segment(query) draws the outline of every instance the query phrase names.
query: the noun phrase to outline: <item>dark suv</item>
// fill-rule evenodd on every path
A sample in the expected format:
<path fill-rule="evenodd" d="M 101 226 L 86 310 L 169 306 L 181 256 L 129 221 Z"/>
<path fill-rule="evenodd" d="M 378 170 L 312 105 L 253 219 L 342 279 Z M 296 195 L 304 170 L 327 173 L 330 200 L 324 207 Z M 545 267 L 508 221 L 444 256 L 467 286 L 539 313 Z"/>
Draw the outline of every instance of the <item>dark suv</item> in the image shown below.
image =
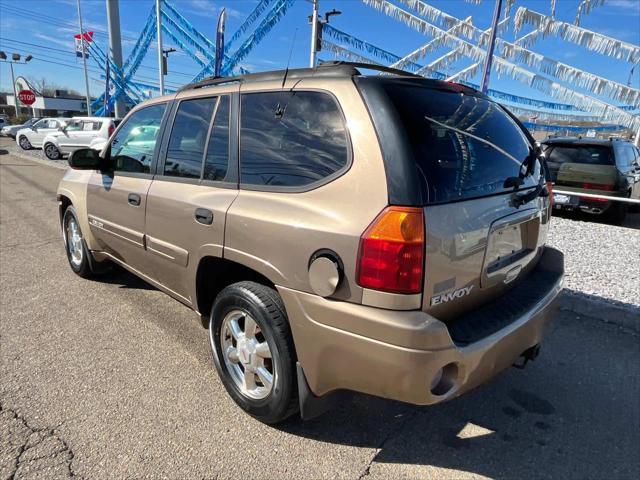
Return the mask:
<path fill-rule="evenodd" d="M 556 194 L 554 207 L 558 209 L 578 210 L 594 214 L 603 214 L 611 221 L 619 224 L 623 222 L 629 208 L 629 203 L 579 195 L 583 193 L 597 195 L 640 199 L 640 150 L 629 142 L 617 140 L 603 140 L 572 138 L 547 139 L 543 144 L 543 148 L 552 179 L 558 190 L 574 191 L 577 195 Z"/>

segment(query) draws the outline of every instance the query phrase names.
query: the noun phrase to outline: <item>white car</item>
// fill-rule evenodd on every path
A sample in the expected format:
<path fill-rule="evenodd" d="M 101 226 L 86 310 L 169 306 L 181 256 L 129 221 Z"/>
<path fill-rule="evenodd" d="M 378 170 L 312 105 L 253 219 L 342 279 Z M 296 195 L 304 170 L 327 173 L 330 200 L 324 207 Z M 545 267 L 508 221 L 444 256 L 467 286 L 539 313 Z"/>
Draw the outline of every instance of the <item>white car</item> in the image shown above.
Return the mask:
<path fill-rule="evenodd" d="M 48 134 L 56 132 L 64 125 L 66 118 L 44 118 L 29 127 L 21 129 L 16 133 L 16 141 L 21 148 L 25 150 L 33 148 L 41 148 L 43 144 L 44 139 Z"/>
<path fill-rule="evenodd" d="M 93 141 L 107 141 L 120 121 L 112 118 L 94 117 L 75 117 L 70 119 L 57 131 L 48 134 L 43 141 L 43 149 L 46 157 L 52 160 L 58 160 L 64 155 L 72 153 L 76 149 L 89 147 Z"/>

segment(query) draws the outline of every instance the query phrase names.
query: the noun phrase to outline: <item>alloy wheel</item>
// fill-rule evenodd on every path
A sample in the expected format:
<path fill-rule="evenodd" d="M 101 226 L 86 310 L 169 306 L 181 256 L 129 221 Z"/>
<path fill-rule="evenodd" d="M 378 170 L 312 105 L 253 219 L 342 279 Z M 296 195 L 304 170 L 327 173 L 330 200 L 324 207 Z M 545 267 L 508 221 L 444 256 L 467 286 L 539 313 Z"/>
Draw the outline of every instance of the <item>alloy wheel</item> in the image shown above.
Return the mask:
<path fill-rule="evenodd" d="M 225 316 L 221 327 L 220 346 L 226 367 L 232 379 L 240 392 L 247 397 L 259 400 L 265 398 L 271 393 L 277 371 L 275 363 L 272 357 L 270 345 L 255 320 L 245 311 L 238 309 L 234 309 Z"/>
<path fill-rule="evenodd" d="M 79 268 L 82 263 L 83 257 L 83 253 L 82 238 L 79 227 L 75 218 L 72 216 L 68 219 L 65 230 L 67 246 L 68 248 L 70 261 L 74 266 Z"/>

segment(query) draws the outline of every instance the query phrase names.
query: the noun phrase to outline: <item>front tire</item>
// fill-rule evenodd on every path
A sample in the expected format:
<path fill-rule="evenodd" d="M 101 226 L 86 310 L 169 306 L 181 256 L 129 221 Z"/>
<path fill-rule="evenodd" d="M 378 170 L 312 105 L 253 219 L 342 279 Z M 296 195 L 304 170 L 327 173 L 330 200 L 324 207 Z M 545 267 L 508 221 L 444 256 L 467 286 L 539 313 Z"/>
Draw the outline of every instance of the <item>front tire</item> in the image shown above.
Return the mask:
<path fill-rule="evenodd" d="M 27 137 L 23 135 L 19 138 L 19 142 L 18 142 L 20 146 L 23 150 L 28 150 L 32 149 L 32 146 L 30 142 Z"/>
<path fill-rule="evenodd" d="M 76 274 L 83 278 L 93 278 L 95 275 L 91 268 L 90 253 L 83 238 L 76 212 L 72 205 L 65 210 L 62 223 L 63 237 L 68 261 L 71 268 Z"/>
<path fill-rule="evenodd" d="M 46 157 L 51 160 L 59 160 L 62 156 L 60 151 L 55 145 L 51 143 L 47 143 L 44 147 L 44 152 Z"/>
<path fill-rule="evenodd" d="M 269 425 L 281 422 L 298 411 L 298 395 L 295 363 L 296 357 L 293 339 L 282 300 L 274 289 L 254 282 L 245 281 L 230 285 L 221 291 L 216 298 L 211 313 L 209 327 L 209 336 L 216 369 L 228 393 L 241 408 L 257 419 Z"/>

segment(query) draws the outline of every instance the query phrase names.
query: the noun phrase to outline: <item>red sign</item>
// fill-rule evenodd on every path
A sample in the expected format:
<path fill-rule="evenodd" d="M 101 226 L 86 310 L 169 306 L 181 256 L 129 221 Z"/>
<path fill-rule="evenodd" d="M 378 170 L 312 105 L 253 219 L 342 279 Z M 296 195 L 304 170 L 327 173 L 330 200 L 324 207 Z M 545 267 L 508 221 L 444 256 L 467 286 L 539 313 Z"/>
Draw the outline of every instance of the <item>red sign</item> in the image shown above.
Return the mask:
<path fill-rule="evenodd" d="M 34 104 L 36 99 L 35 95 L 32 91 L 28 90 L 23 90 L 18 93 L 18 97 L 21 102 L 22 103 L 28 106 Z"/>

